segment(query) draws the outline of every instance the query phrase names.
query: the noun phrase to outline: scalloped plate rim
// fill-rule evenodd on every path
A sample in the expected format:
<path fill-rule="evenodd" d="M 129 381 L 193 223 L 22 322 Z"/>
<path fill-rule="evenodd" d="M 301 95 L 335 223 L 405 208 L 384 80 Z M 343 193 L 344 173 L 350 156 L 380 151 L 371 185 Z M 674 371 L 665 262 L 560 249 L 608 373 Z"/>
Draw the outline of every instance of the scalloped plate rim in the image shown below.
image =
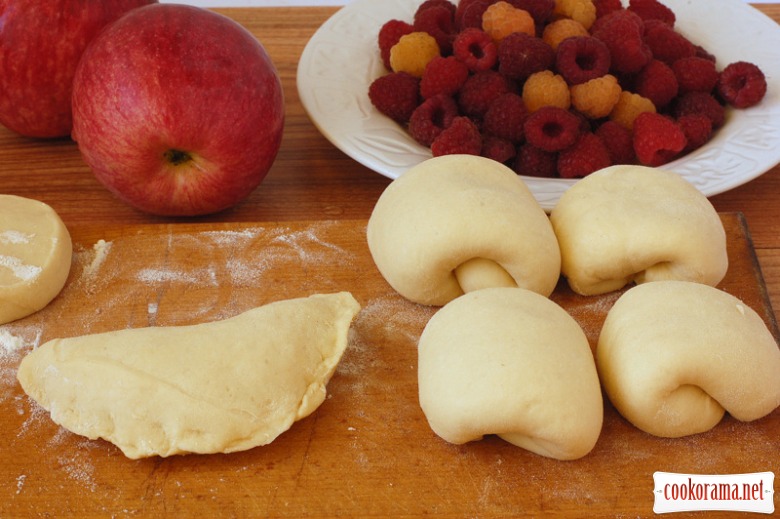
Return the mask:
<path fill-rule="evenodd" d="M 297 69 L 297 90 L 303 106 L 315 126 L 332 144 L 354 160 L 391 180 L 431 156 L 430 150 L 414 142 L 401 127 L 374 109 L 367 97 L 368 84 L 385 71 L 377 54 L 376 35 L 382 24 L 392 18 L 410 20 L 420 0 L 356 0 L 341 8 L 316 31 L 304 48 Z M 678 15 L 678 28 L 695 42 L 701 44 L 717 57 L 719 66 L 741 59 L 757 63 L 766 74 L 769 85 L 767 95 L 759 105 L 746 110 L 728 110 L 726 123 L 706 146 L 686 156 L 666 164 L 663 168 L 678 172 L 708 197 L 733 189 L 758 177 L 780 162 L 780 26 L 761 12 L 739 0 L 713 0 L 698 5 L 703 11 L 687 0 L 664 0 Z M 521 176 L 543 208 L 550 210 L 565 191 L 578 180 Z M 763 125 L 763 131 L 752 141 L 734 141 L 735 137 L 748 133 L 756 124 Z M 748 47 L 760 50 L 747 56 L 739 50 Z M 741 159 L 753 161 L 745 167 L 733 167 Z M 706 37 L 716 32 L 719 38 L 713 41 Z M 388 142 L 394 142 L 398 151 L 391 151 Z M 753 38 L 743 38 L 748 27 Z M 700 170 L 709 170 L 711 175 L 700 175 Z"/>

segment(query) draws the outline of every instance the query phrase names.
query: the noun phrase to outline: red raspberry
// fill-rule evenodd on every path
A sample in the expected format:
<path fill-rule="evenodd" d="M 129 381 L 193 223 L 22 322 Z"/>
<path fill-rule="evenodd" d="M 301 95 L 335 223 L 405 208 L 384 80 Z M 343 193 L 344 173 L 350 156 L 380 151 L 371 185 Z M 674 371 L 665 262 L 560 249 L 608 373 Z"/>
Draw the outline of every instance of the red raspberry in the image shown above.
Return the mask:
<path fill-rule="evenodd" d="M 457 8 L 453 3 L 448 0 L 426 0 L 416 9 L 414 17 L 415 22 L 418 16 L 418 15 L 428 8 L 441 6 L 447 8 L 454 20 L 455 13 Z"/>
<path fill-rule="evenodd" d="M 495 70 L 488 70 L 475 73 L 466 80 L 459 93 L 458 98 L 458 103 L 461 113 L 468 116 L 482 119 L 491 102 L 503 94 L 512 91 L 513 88 L 509 80 Z"/>
<path fill-rule="evenodd" d="M 637 14 L 644 20 L 649 20 L 653 19 L 662 21 L 671 27 L 673 27 L 676 21 L 676 17 L 673 11 L 669 8 L 661 3 L 657 0 L 630 0 L 628 9 Z"/>
<path fill-rule="evenodd" d="M 429 33 L 436 41 L 442 55 L 449 55 L 452 51 L 452 42 L 455 34 L 454 21 L 453 16 L 449 9 L 443 6 L 431 6 L 417 14 L 413 24 L 414 30 Z"/>
<path fill-rule="evenodd" d="M 465 29 L 458 33 L 453 42 L 453 52 L 454 56 L 465 64 L 472 72 L 476 72 L 491 69 L 496 64 L 498 49 L 492 38 L 482 30 L 478 28 L 473 27 Z"/>
<path fill-rule="evenodd" d="M 644 165 L 654 167 L 660 166 L 670 161 L 679 155 L 685 148 L 687 140 L 682 128 L 672 118 L 656 113 L 646 112 L 639 115 L 634 122 L 633 133 L 634 147 L 638 161 Z"/>
<path fill-rule="evenodd" d="M 495 99 L 489 106 L 485 114 L 482 125 L 482 129 L 484 133 L 495 136 L 516 144 L 520 143 L 524 137 L 523 128 L 524 122 L 529 113 L 521 96 L 511 92 L 502 95 Z"/>
<path fill-rule="evenodd" d="M 581 133 L 580 138 L 570 147 L 560 152 L 557 162 L 557 168 L 559 176 L 563 178 L 582 178 L 597 170 L 610 166 L 612 163 L 608 150 L 600 138 L 593 133 L 589 132 Z"/>
<path fill-rule="evenodd" d="M 605 43 L 611 54 L 612 70 L 619 74 L 628 74 L 640 71 L 652 58 L 652 52 L 643 39 L 644 23 L 639 16 L 629 10 L 617 10 L 596 20 L 591 29 L 591 34 Z"/>
<path fill-rule="evenodd" d="M 510 162 L 516 156 L 516 149 L 514 144 L 509 141 L 492 135 L 482 135 L 482 149 L 480 154 L 484 157 L 506 164 Z"/>
<path fill-rule="evenodd" d="M 600 125 L 594 132 L 603 142 L 610 156 L 612 164 L 630 164 L 634 162 L 635 158 L 635 152 L 633 146 L 633 137 L 632 132 L 622 125 L 614 121 L 608 120 Z"/>
<path fill-rule="evenodd" d="M 398 41 L 401 37 L 414 31 L 413 25 L 401 20 L 393 19 L 383 24 L 378 34 L 378 44 L 382 61 L 387 70 L 392 70 L 390 63 L 390 50 Z"/>
<path fill-rule="evenodd" d="M 687 153 L 696 149 L 708 142 L 712 134 L 712 124 L 710 120 L 707 116 L 700 114 L 689 114 L 679 118 L 677 121 L 686 136 L 687 142 L 686 148 L 683 151 Z"/>
<path fill-rule="evenodd" d="M 551 178 L 557 176 L 557 153 L 545 151 L 528 143 L 525 143 L 518 148 L 513 168 L 517 174 L 526 176 Z"/>
<path fill-rule="evenodd" d="M 528 78 L 533 73 L 549 69 L 553 66 L 555 59 L 555 52 L 552 47 L 540 38 L 523 33 L 517 32 L 504 38 L 498 48 L 498 69 L 501 74 L 516 81 L 522 81 Z"/>
<path fill-rule="evenodd" d="M 468 117 L 458 116 L 453 119 L 452 123 L 437 136 L 431 145 L 431 150 L 434 157 L 451 154 L 461 154 L 480 155 L 482 148 L 482 138 L 478 128 Z"/>
<path fill-rule="evenodd" d="M 623 8 L 621 0 L 594 0 L 593 2 L 596 8 L 597 18 L 600 18 L 610 13 L 615 11 L 622 10 Z"/>
<path fill-rule="evenodd" d="M 717 86 L 717 92 L 729 104 L 737 108 L 748 108 L 762 101 L 767 89 L 766 77 L 759 67 L 752 63 L 740 61 L 730 64 L 721 71 Z"/>
<path fill-rule="evenodd" d="M 665 23 L 659 20 L 647 20 L 645 23 L 644 41 L 651 50 L 654 58 L 667 63 L 672 64 L 679 59 L 696 55 L 696 47 L 686 38 L 681 34 Z"/>
<path fill-rule="evenodd" d="M 575 143 L 581 132 L 581 119 L 569 111 L 561 108 L 550 106 L 546 106 L 539 109 L 528 117 L 524 124 L 524 131 L 527 142 L 548 152 L 556 152 L 567 148 Z"/>
<path fill-rule="evenodd" d="M 419 79 L 405 72 L 387 74 L 378 78 L 371 83 L 368 94 L 372 103 L 380 112 L 401 124 L 408 122 L 419 103 Z"/>
<path fill-rule="evenodd" d="M 557 48 L 555 66 L 558 71 L 564 78 L 569 85 L 580 84 L 605 75 L 609 72 L 611 61 L 610 51 L 602 41 L 590 36 L 569 37 L 560 43 Z"/>
<path fill-rule="evenodd" d="M 680 93 L 684 93 L 692 91 L 711 92 L 715 87 L 717 83 L 719 75 L 714 61 L 697 56 L 692 56 L 676 60 L 672 65 L 672 69 L 677 79 Z"/>
<path fill-rule="evenodd" d="M 700 45 L 694 45 L 695 49 L 695 56 L 706 59 L 714 63 L 717 63 L 717 58 Z"/>
<path fill-rule="evenodd" d="M 438 56 L 432 59 L 427 65 L 420 82 L 420 93 L 425 100 L 436 95 L 441 94 L 452 96 L 462 87 L 469 75 L 468 67 L 453 56 L 444 57 Z"/>
<path fill-rule="evenodd" d="M 446 128 L 450 126 L 452 122 L 458 115 L 457 103 L 450 96 L 438 95 L 426 100 L 415 109 L 410 118 L 409 123 L 409 130 L 411 137 L 424 146 L 430 146 L 438 135 Z"/>
<path fill-rule="evenodd" d="M 724 123 L 725 117 L 725 111 L 723 106 L 711 95 L 705 92 L 689 92 L 676 98 L 673 108 L 673 115 L 677 118 L 690 114 L 702 114 L 707 116 L 712 122 L 713 129 L 719 128 Z"/>
<path fill-rule="evenodd" d="M 515 7 L 527 11 L 532 16 L 536 24 L 540 26 L 549 21 L 552 16 L 555 6 L 555 0 L 506 0 Z"/>
<path fill-rule="evenodd" d="M 635 79 L 634 86 L 634 91 L 640 95 L 651 100 L 658 110 L 668 105 L 678 95 L 678 84 L 676 76 L 671 67 L 665 63 L 659 60 L 653 59 L 640 71 Z"/>
<path fill-rule="evenodd" d="M 482 16 L 487 7 L 499 0 L 461 0 L 457 6 L 455 17 L 456 30 L 461 31 L 466 28 L 470 27 L 481 28 L 482 24 Z"/>

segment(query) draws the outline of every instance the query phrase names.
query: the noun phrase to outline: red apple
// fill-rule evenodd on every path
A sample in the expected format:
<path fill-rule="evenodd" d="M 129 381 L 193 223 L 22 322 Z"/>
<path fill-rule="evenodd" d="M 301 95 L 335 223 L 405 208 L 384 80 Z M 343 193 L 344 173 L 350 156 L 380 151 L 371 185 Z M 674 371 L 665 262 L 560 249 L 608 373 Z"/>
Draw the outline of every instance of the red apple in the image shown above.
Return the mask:
<path fill-rule="evenodd" d="M 71 88 L 74 71 L 85 47 L 103 27 L 117 19 L 132 8 L 157 2 L 150 0 L 0 0 L 0 123 L 13 131 L 29 137 L 46 138 L 70 136 L 71 130 Z"/>
<path fill-rule="evenodd" d="M 142 211 L 160 215 L 187 216 L 214 213 L 233 206 L 250 194 L 263 180 L 274 161 L 281 143 L 284 121 L 283 91 L 276 68 L 260 42 L 237 22 L 210 10 L 181 4 L 155 4 L 132 11 L 107 28 L 88 46 L 76 71 L 73 88 L 73 134 L 82 155 L 98 179 L 117 196 Z"/>

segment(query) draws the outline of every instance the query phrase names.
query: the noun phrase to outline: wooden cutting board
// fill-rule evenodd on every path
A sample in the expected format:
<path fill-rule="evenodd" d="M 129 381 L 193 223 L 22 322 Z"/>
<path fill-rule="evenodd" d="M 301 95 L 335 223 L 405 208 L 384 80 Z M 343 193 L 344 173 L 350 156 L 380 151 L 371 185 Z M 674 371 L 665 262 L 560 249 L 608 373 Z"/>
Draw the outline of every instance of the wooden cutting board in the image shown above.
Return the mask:
<path fill-rule="evenodd" d="M 417 402 L 416 342 L 435 309 L 410 303 L 395 293 L 376 271 L 365 242 L 365 220 L 279 223 L 193 224 L 115 227 L 99 226 L 71 229 L 75 244 L 73 269 L 64 291 L 45 310 L 0 329 L 0 517 L 203 517 L 460 516 L 499 517 L 553 513 L 566 516 L 652 515 L 654 471 L 721 475 L 779 470 L 780 411 L 753 423 L 740 423 L 728 416 L 711 432 L 681 439 L 658 439 L 633 428 L 606 402 L 604 427 L 596 448 L 585 458 L 567 462 L 545 459 L 492 437 L 460 446 L 448 445 L 431 432 Z M 328 387 L 329 397 L 313 415 L 299 422 L 270 445 L 231 455 L 194 455 L 131 461 L 108 442 L 88 440 L 63 430 L 23 394 L 14 378 L 17 364 L 29 349 L 53 338 L 131 327 L 190 324 L 224 318 L 274 300 L 342 290 L 350 290 L 364 307 L 354 323 L 349 348 Z M 759 312 L 777 336 L 777 329 L 745 223 L 740 214 L 724 214 L 731 268 L 721 286 Z M 562 282 L 552 297 L 579 321 L 594 346 L 608 309 L 622 292 L 596 297 L 577 297 Z"/>

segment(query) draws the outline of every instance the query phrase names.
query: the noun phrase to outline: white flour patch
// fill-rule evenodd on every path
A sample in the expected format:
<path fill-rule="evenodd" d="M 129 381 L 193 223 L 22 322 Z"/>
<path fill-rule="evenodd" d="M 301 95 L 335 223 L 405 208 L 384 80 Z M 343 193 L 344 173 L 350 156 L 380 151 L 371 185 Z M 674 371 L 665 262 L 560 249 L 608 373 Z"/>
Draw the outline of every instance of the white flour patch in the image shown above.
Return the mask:
<path fill-rule="evenodd" d="M 23 474 L 19 475 L 16 479 L 16 494 L 18 495 L 22 492 L 27 475 Z"/>
<path fill-rule="evenodd" d="M 0 243 L 12 245 L 17 245 L 28 244 L 34 239 L 35 235 L 14 230 L 6 230 L 0 234 Z"/>
<path fill-rule="evenodd" d="M 255 228 L 249 228 L 238 231 L 206 231 L 200 234 L 204 237 L 219 245 L 235 246 L 236 244 L 241 243 L 255 239 L 265 230 L 260 227 Z"/>
<path fill-rule="evenodd" d="M 80 450 L 75 450 L 71 455 L 58 457 L 58 461 L 69 478 L 79 483 L 92 492 L 97 491 L 97 485 L 94 478 L 95 472 L 95 468 L 90 459 L 89 455 Z"/>
<path fill-rule="evenodd" d="M 93 250 L 94 256 L 89 264 L 85 266 L 82 273 L 82 277 L 89 279 L 93 279 L 97 275 L 109 254 L 112 247 L 112 242 L 107 242 L 101 239 L 93 245 Z"/>
<path fill-rule="evenodd" d="M 185 272 L 172 268 L 162 268 L 146 268 L 141 270 L 137 273 L 136 278 L 140 282 L 149 284 L 168 283 L 176 283 L 191 284 L 195 285 L 207 280 L 213 280 L 214 276 L 213 270 L 209 269 L 201 269 L 190 272 Z"/>
<path fill-rule="evenodd" d="M 36 278 L 42 271 L 41 267 L 23 263 L 21 259 L 13 256 L 4 255 L 0 255 L 0 267 L 4 267 L 10 270 L 14 276 L 23 281 L 30 281 Z"/>
<path fill-rule="evenodd" d="M 269 244 L 283 244 L 294 250 L 302 261 L 313 262 L 320 261 L 329 255 L 335 254 L 338 257 L 344 258 L 352 254 L 335 244 L 328 242 L 322 240 L 318 234 L 316 229 L 307 229 L 293 232 L 288 229 L 284 229 L 280 234 L 270 240 Z"/>
<path fill-rule="evenodd" d="M 19 352 L 27 345 L 26 341 L 21 337 L 13 334 L 7 330 L 0 328 L 0 359 L 16 355 Z"/>
<path fill-rule="evenodd" d="M 35 335 L 31 342 L 27 340 L 24 336 L 19 334 L 12 325 L 0 328 L 0 402 L 12 401 L 18 393 L 18 385 L 16 377 L 18 365 L 25 351 L 33 344 L 37 344 L 41 335 Z"/>

